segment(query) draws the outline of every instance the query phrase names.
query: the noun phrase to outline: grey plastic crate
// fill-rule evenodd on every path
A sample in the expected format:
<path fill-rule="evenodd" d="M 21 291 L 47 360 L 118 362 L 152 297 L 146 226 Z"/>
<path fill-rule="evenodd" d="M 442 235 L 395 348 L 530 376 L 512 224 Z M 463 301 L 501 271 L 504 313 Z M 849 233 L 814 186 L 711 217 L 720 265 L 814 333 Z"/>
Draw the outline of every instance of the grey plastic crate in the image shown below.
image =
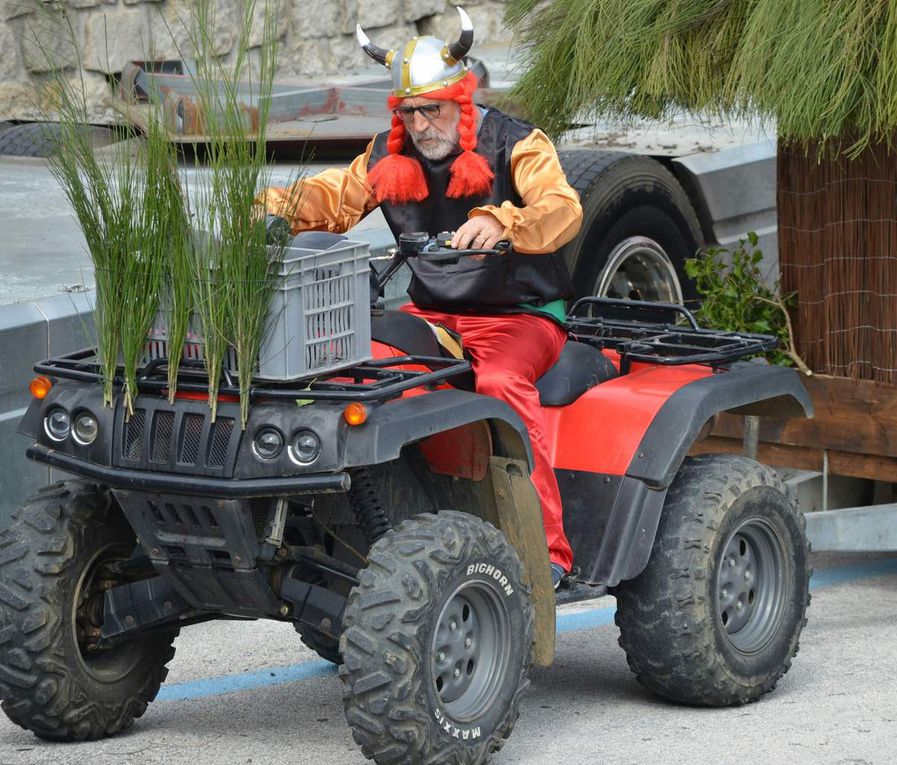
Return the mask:
<path fill-rule="evenodd" d="M 369 243 L 344 240 L 330 249 L 318 250 L 296 247 L 285 250 L 279 266 L 280 283 L 272 298 L 255 375 L 258 379 L 277 381 L 299 379 L 338 370 L 371 358 L 369 263 Z M 167 323 L 164 312 L 160 310 L 148 334 L 143 363 L 168 356 Z M 195 313 L 190 322 L 182 354 L 183 359 L 203 360 L 202 322 Z M 229 348 L 224 361 L 225 368 L 236 372 L 236 356 L 233 348 Z"/>
<path fill-rule="evenodd" d="M 289 380 L 340 369 L 371 358 L 369 244 L 346 240 L 330 249 L 321 251 L 302 248 L 287 248 L 280 264 L 282 283 L 276 290 L 270 307 L 267 330 L 259 355 L 258 379 Z"/>

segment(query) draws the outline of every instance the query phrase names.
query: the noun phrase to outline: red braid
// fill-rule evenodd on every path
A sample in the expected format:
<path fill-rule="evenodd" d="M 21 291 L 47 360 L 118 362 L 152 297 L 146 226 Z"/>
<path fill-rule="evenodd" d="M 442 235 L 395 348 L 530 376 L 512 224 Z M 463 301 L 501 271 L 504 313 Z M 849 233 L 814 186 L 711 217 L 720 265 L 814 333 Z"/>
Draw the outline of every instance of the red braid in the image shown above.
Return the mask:
<path fill-rule="evenodd" d="M 386 201 L 396 204 L 422 201 L 427 198 L 429 191 L 422 167 L 418 161 L 401 153 L 405 143 L 406 133 L 402 119 L 394 114 L 392 118 L 391 131 L 387 140 L 388 155 L 375 164 L 368 174 L 368 181 L 374 189 L 376 198 L 379 203 Z M 392 102 L 390 97 L 390 108 L 394 108 Z"/>
<path fill-rule="evenodd" d="M 482 195 L 491 191 L 494 174 L 486 158 L 474 151 L 477 145 L 476 132 L 475 107 L 472 97 L 477 85 L 477 77 L 470 71 L 463 79 L 445 88 L 421 94 L 435 100 L 452 100 L 458 103 L 461 109 L 459 128 L 460 145 L 462 152 L 450 168 L 451 178 L 446 194 L 451 198 Z M 387 142 L 388 156 L 378 161 L 368 174 L 368 179 L 374 189 L 378 202 L 388 201 L 397 204 L 421 201 L 427 198 L 429 192 L 423 170 L 418 161 L 401 153 L 405 145 L 406 133 L 403 121 L 393 114 L 391 129 Z M 389 109 L 395 109 L 404 99 L 390 95 L 388 101 Z"/>

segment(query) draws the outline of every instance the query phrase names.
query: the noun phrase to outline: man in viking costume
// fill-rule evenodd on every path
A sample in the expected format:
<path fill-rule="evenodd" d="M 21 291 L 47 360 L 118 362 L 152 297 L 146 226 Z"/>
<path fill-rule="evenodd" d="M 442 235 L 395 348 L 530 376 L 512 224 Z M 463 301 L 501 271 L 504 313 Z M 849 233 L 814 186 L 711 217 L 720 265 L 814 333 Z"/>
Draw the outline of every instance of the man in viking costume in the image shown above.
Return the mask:
<path fill-rule="evenodd" d="M 432 36 L 416 37 L 399 50 L 385 50 L 372 43 L 358 25 L 356 35 L 365 52 L 392 72 L 392 89 L 387 102 L 392 112 L 391 130 L 377 135 L 347 169 L 330 169 L 287 188 L 269 188 L 261 196 L 268 210 L 289 220 L 294 233 L 313 229 L 344 233 L 379 205 L 393 233 L 454 231 L 452 247 L 487 249 L 506 239 L 513 248 L 506 254 L 459 258 L 457 263 L 434 263 L 422 258 L 408 261 L 412 272 L 408 293 L 413 302 L 402 309 L 460 334 L 473 364 L 477 392 L 504 400 L 519 414 L 529 430 L 535 461 L 532 481 L 540 498 L 555 587 L 572 566 L 572 552 L 563 530 L 561 501 L 544 436 L 543 416 L 534 382 L 556 362 L 565 342 L 564 299 L 572 295 L 566 264 L 555 252 L 578 233 L 583 216 L 577 194 L 568 184 L 552 143 L 540 130 L 473 101 L 477 80 L 462 61 L 473 43 L 473 26 L 467 14 L 459 7 L 462 30 L 458 41 L 448 44 Z"/>

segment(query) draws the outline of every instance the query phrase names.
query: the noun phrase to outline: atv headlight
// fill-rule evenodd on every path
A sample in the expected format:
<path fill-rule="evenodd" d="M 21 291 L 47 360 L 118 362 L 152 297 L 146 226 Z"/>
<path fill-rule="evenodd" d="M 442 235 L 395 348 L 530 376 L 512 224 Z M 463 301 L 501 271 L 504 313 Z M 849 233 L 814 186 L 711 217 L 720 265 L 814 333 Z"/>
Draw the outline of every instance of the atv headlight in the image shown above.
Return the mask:
<path fill-rule="evenodd" d="M 284 443 L 283 435 L 276 429 L 269 426 L 258 431 L 253 441 L 252 447 L 255 454 L 259 459 L 266 460 L 272 460 L 276 458 L 281 454 Z"/>
<path fill-rule="evenodd" d="M 98 433 L 98 423 L 96 418 L 90 412 L 82 412 L 75 417 L 72 432 L 73 439 L 79 444 L 86 446 L 91 444 L 96 440 Z"/>
<path fill-rule="evenodd" d="M 52 407 L 44 418 L 44 425 L 46 433 L 52 440 L 61 442 L 67 438 L 70 432 L 71 423 L 69 414 L 63 409 L 59 407 Z"/>
<path fill-rule="evenodd" d="M 321 444 L 320 440 L 316 434 L 309 430 L 301 430 L 293 435 L 290 446 L 290 455 L 293 460 L 301 464 L 309 464 L 315 461 L 320 454 L 321 448 Z"/>

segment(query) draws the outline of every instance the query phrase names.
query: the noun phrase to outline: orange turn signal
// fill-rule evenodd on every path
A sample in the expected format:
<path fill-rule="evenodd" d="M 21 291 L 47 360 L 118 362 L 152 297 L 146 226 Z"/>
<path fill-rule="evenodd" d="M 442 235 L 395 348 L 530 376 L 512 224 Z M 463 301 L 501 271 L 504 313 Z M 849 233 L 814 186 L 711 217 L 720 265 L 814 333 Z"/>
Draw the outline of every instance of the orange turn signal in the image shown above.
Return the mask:
<path fill-rule="evenodd" d="M 363 424 L 367 419 L 368 411 L 365 405 L 359 402 L 352 402 L 345 407 L 343 414 L 345 421 L 351 426 L 355 426 Z"/>
<path fill-rule="evenodd" d="M 30 391 L 34 398 L 41 400 L 45 398 L 52 388 L 52 383 L 50 379 L 44 376 L 38 376 L 32 380 L 29 387 Z"/>

